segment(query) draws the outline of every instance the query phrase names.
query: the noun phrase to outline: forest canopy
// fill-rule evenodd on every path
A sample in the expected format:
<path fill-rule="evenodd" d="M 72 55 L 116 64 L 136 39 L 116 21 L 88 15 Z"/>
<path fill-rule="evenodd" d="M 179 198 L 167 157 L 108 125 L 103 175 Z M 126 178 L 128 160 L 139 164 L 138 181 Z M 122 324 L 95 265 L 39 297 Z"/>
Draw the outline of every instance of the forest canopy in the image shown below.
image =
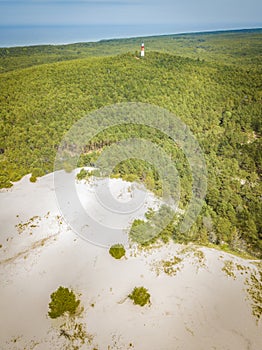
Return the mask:
<path fill-rule="evenodd" d="M 210 243 L 239 252 L 245 251 L 262 258 L 261 171 L 262 167 L 261 128 L 262 81 L 260 55 L 262 35 L 260 30 L 251 32 L 230 32 L 226 33 L 155 37 L 149 38 L 145 44 L 147 49 L 145 59 L 138 59 L 139 39 L 108 41 L 92 44 L 77 44 L 69 46 L 46 46 L 6 49 L 0 49 L 0 106 L 0 131 L 1 188 L 7 188 L 30 172 L 34 182 L 38 177 L 53 171 L 55 156 L 63 136 L 78 119 L 102 107 L 122 102 L 143 102 L 163 107 L 181 119 L 190 129 L 198 141 L 204 153 L 208 172 L 208 188 L 201 214 L 187 235 L 181 235 L 174 227 L 168 229 L 168 238 L 172 230 L 174 239 L 179 242 L 193 241 L 202 244 Z M 190 170 L 183 153 L 178 147 L 173 147 L 168 138 L 160 137 L 149 130 L 143 130 L 151 140 L 170 153 L 180 177 L 181 187 L 181 209 L 185 208 L 189 200 L 192 182 Z M 131 129 L 111 129 L 105 134 L 99 135 L 88 143 L 79 160 L 79 167 L 94 164 L 103 149 L 127 136 L 141 136 L 141 129 L 135 127 Z M 120 163 L 114 170 L 114 176 L 143 181 L 148 188 L 156 192 L 161 190 L 158 174 L 154 168 L 138 159 Z"/>

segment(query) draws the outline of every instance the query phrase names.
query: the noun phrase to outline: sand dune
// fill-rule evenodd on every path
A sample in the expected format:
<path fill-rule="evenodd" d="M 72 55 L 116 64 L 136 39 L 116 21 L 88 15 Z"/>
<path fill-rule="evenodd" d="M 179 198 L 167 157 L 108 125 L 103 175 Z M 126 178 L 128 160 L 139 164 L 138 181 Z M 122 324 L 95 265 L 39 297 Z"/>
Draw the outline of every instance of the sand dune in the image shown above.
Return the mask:
<path fill-rule="evenodd" d="M 108 249 L 91 243 L 83 239 L 73 231 L 62 218 L 56 201 L 53 183 L 53 174 L 49 174 L 34 183 L 29 183 L 29 176 L 25 177 L 10 189 L 1 191 L 0 213 L 1 231 L 0 242 L 2 246 L 0 252 L 0 349 L 97 349 L 176 350 L 226 349 L 235 350 L 248 349 L 257 350 L 262 348 L 262 323 L 252 312 L 254 303 L 247 291 L 246 283 L 252 274 L 256 276 L 257 268 L 253 261 L 243 259 L 212 249 L 179 245 L 172 243 L 143 251 L 134 246 L 127 250 L 126 259 L 116 260 L 108 254 Z M 71 288 L 78 294 L 84 309 L 83 313 L 73 320 L 50 320 L 47 315 L 50 296 L 60 285 Z M 135 286 L 145 286 L 151 294 L 151 305 L 142 307 L 134 305 L 127 296 Z M 113 197 L 123 203 L 127 203 L 132 191 L 127 190 L 130 184 L 114 179 L 110 184 Z M 97 205 L 89 185 L 80 183 L 78 187 L 89 212 Z M 159 205 L 152 195 L 147 195 L 137 215 L 141 217 L 150 205 Z M 61 333 L 61 325 L 65 321 L 64 329 L 69 333 L 81 325 L 83 332 L 78 332 L 74 339 L 69 339 Z M 126 228 L 133 215 L 123 220 L 119 228 L 122 232 L 123 241 L 127 239 Z M 113 227 L 119 223 L 115 214 Z"/>

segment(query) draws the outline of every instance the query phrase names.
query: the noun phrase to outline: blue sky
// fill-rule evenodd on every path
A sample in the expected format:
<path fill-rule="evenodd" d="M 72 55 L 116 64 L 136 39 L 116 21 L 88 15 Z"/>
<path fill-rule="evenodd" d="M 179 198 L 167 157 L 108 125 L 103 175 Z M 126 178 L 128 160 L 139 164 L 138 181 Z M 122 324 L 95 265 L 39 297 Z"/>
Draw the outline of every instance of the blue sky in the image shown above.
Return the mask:
<path fill-rule="evenodd" d="M 113 24 L 117 25 L 122 24 L 132 25 L 149 24 L 175 24 L 190 28 L 199 25 L 206 30 L 216 27 L 219 29 L 228 28 L 255 27 L 262 26 L 261 16 L 262 10 L 262 0 L 183 0 L 179 1 L 175 0 L 66 0 L 0 0 L 0 25 L 68 25 Z"/>

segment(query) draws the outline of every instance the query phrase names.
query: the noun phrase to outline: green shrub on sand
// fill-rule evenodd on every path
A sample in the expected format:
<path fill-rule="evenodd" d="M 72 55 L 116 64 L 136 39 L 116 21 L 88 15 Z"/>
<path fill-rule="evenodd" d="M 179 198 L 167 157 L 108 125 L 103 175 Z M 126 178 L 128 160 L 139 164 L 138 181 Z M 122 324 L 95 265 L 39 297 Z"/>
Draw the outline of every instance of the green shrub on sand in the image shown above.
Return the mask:
<path fill-rule="evenodd" d="M 123 245 L 121 244 L 116 244 L 112 246 L 111 246 L 109 250 L 110 255 L 116 259 L 121 259 L 124 255 L 125 257 L 125 249 Z"/>
<path fill-rule="evenodd" d="M 133 300 L 134 304 L 142 306 L 147 305 L 145 304 L 150 303 L 150 295 L 147 289 L 143 287 L 135 287 L 132 292 L 128 297 L 132 300 Z"/>

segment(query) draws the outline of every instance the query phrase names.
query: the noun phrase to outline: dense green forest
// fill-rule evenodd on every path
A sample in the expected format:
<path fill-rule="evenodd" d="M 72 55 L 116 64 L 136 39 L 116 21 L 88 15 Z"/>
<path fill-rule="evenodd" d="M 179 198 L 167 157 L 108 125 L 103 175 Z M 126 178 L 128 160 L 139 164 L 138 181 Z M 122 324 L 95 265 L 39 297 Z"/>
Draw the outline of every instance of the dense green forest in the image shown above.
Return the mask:
<path fill-rule="evenodd" d="M 202 59 L 214 62 L 239 65 L 256 64 L 261 63 L 261 39 L 262 29 L 248 29 L 244 30 L 200 33 L 192 34 L 181 34 L 146 37 L 146 52 L 155 51 L 174 54 L 185 57 Z M 44 45 L 24 47 L 20 47 L 0 48 L 0 72 L 4 72 L 16 69 L 42 64 L 89 57 L 100 56 L 113 56 L 129 52 L 138 52 L 140 48 L 141 43 L 145 38 L 137 38 L 102 40 L 98 42 L 92 42 L 63 45 Z"/>
<path fill-rule="evenodd" d="M 1 168 L 0 187 L 9 187 L 27 173 L 32 173 L 32 180 L 53 170 L 55 156 L 62 137 L 76 121 L 88 113 L 105 106 L 121 102 L 145 102 L 166 108 L 187 124 L 197 139 L 205 155 L 208 174 L 208 187 L 204 207 L 196 222 L 186 235 L 179 235 L 172 227 L 168 227 L 169 234 L 179 241 L 191 241 L 203 244 L 213 243 L 227 249 L 247 252 L 262 258 L 261 179 L 262 160 L 261 143 L 261 116 L 262 90 L 261 62 L 262 30 L 216 33 L 173 35 L 145 39 L 146 55 L 144 59 L 137 59 L 141 38 L 126 39 L 59 46 L 46 46 L 0 49 L 0 72 L 1 140 L 0 146 Z M 190 195 L 191 183 L 190 170 L 180 149 L 169 147 L 170 140 L 153 135 L 150 130 L 143 130 L 148 137 L 166 150 L 170 151 L 180 175 L 182 187 L 181 206 L 186 208 Z M 96 161 L 97 156 L 102 149 L 126 136 L 140 136 L 141 130 L 137 128 L 108 131 L 107 136 L 101 134 L 87 146 L 79 161 L 80 167 Z M 143 180 L 150 189 L 161 190 L 157 172 L 151 167 L 138 160 L 123 162 L 115 169 L 115 175 Z"/>

